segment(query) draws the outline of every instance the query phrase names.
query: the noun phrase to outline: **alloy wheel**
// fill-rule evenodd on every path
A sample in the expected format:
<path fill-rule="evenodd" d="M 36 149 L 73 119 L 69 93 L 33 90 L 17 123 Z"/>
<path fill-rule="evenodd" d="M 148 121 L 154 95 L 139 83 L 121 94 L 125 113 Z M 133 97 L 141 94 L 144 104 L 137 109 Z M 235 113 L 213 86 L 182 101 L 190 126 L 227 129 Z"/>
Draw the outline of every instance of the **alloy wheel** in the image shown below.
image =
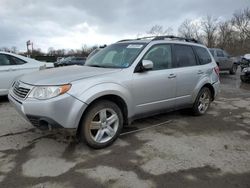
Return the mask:
<path fill-rule="evenodd" d="M 109 141 L 116 135 L 119 125 L 119 119 L 117 113 L 113 110 L 109 108 L 106 108 L 102 109 L 95 114 L 90 124 L 89 129 L 90 134 L 93 140 L 98 143 L 104 143 Z"/>
<path fill-rule="evenodd" d="M 209 106 L 210 102 L 210 96 L 208 91 L 206 90 L 204 90 L 204 91 L 201 95 L 199 99 L 198 108 L 199 112 L 203 114 L 205 113 Z"/>

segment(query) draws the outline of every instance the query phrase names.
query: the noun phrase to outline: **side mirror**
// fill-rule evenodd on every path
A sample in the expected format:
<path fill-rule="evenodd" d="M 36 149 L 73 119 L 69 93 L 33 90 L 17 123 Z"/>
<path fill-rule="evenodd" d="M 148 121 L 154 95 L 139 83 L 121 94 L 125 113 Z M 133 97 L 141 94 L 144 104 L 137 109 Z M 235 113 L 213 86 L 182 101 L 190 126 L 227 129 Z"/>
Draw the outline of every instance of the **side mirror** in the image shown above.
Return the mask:
<path fill-rule="evenodd" d="M 150 60 L 143 60 L 142 62 L 142 66 L 144 70 L 149 70 L 153 69 L 153 62 Z"/>

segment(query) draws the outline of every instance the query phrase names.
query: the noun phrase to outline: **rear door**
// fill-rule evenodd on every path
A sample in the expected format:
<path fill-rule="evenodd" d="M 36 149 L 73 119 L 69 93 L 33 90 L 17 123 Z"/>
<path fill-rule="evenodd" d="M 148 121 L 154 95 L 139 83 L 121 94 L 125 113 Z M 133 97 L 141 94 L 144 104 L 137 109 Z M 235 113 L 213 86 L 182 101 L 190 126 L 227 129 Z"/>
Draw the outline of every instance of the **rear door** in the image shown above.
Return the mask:
<path fill-rule="evenodd" d="M 227 69 L 231 69 L 233 65 L 233 61 L 230 56 L 226 51 L 223 51 L 223 52 L 225 59 L 225 68 Z"/>
<path fill-rule="evenodd" d="M 204 71 L 198 62 L 198 60 L 191 45 L 174 44 L 173 47 L 173 54 L 174 62 L 176 69 L 175 68 L 176 80 L 176 107 L 184 106 L 187 105 L 192 104 L 192 97 L 194 93 L 195 89 L 197 85 L 204 73 Z"/>
<path fill-rule="evenodd" d="M 223 51 L 219 49 L 217 51 L 216 49 L 217 58 L 217 62 L 218 60 L 220 70 L 227 70 L 228 68 L 227 58 L 225 56 Z"/>

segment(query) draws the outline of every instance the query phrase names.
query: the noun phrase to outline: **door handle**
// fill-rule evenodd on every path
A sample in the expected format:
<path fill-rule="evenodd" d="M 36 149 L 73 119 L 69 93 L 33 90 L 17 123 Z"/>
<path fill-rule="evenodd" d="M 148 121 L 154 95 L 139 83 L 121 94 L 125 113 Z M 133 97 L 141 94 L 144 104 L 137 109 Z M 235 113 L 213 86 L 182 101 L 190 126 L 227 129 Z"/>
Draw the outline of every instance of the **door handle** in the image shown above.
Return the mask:
<path fill-rule="evenodd" d="M 12 70 L 14 69 L 10 68 L 6 71 L 14 71 Z"/>
<path fill-rule="evenodd" d="M 199 76 L 200 74 L 204 74 L 205 73 L 201 70 L 198 71 Z"/>
<path fill-rule="evenodd" d="M 174 74 L 170 74 L 168 77 L 169 79 L 176 78 L 176 75 Z"/>

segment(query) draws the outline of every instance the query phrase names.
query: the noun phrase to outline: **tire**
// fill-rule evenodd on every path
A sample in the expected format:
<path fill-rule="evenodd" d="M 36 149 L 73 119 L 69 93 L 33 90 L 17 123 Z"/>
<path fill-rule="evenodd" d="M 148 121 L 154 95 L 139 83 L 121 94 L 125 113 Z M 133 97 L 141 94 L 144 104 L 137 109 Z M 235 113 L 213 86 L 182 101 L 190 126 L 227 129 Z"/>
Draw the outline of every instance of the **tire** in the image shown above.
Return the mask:
<path fill-rule="evenodd" d="M 91 106 L 89 108 L 83 118 L 80 125 L 81 126 L 79 132 L 80 139 L 85 142 L 90 147 L 95 149 L 99 149 L 104 148 L 112 144 L 118 137 L 123 127 L 123 116 L 121 111 L 119 107 L 114 103 L 106 100 L 102 100 L 95 103 Z"/>
<path fill-rule="evenodd" d="M 230 71 L 228 72 L 232 75 L 236 74 L 238 66 L 235 64 L 234 63 Z"/>
<path fill-rule="evenodd" d="M 241 75 L 240 78 L 242 82 L 247 82 L 247 81 L 246 77 Z"/>
<path fill-rule="evenodd" d="M 192 107 L 193 113 L 194 115 L 199 116 L 205 114 L 210 105 L 211 101 L 212 101 L 212 97 L 210 89 L 206 87 L 203 87 L 199 92 L 196 99 L 194 104 L 193 105 L 193 109 Z"/>

